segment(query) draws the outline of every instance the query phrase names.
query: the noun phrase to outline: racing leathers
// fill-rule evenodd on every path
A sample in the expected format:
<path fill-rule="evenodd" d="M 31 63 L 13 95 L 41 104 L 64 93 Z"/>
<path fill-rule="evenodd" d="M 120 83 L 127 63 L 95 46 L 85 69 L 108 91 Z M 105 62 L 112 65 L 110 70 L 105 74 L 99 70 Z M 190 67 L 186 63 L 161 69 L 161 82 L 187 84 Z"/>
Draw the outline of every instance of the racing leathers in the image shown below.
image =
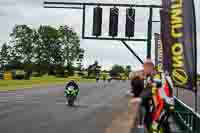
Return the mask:
<path fill-rule="evenodd" d="M 142 96 L 142 104 L 145 108 L 146 112 L 145 114 L 144 123 L 147 127 L 147 128 L 151 128 L 149 127 L 150 125 L 148 124 L 152 123 L 151 127 L 152 126 L 157 127 L 158 124 L 157 123 L 159 120 L 163 111 L 165 108 L 165 104 L 173 104 L 173 100 L 172 91 L 173 85 L 171 79 L 168 74 L 164 73 L 158 73 L 152 76 L 147 76 L 145 82 L 146 93 Z M 171 106 L 171 109 L 173 109 L 173 105 Z"/>
<path fill-rule="evenodd" d="M 65 88 L 65 92 L 67 92 L 68 88 L 72 86 L 75 91 L 76 91 L 76 96 L 77 96 L 79 92 L 79 88 L 78 84 L 73 81 L 70 81 L 70 82 L 66 84 Z"/>

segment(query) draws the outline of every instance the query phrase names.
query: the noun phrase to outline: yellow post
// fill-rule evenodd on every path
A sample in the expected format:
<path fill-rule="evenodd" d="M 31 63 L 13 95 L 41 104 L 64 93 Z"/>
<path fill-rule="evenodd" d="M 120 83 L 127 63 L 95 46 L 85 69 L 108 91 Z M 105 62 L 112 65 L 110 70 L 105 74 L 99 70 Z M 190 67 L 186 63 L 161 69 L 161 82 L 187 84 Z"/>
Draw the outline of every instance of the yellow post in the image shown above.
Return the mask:
<path fill-rule="evenodd" d="M 12 80 L 12 72 L 10 71 L 5 71 L 4 74 L 4 80 Z"/>

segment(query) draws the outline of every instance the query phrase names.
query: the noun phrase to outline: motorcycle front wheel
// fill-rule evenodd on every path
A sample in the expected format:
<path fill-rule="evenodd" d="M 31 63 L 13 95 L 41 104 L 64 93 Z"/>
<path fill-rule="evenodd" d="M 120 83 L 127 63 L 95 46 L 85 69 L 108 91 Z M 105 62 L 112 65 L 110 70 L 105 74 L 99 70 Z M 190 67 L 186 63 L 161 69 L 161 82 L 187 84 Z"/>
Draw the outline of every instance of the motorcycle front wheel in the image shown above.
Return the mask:
<path fill-rule="evenodd" d="M 68 102 L 68 106 L 74 106 L 74 104 L 75 98 L 73 97 L 69 97 L 67 98 Z"/>
<path fill-rule="evenodd" d="M 74 106 L 74 100 L 68 100 L 68 106 Z"/>

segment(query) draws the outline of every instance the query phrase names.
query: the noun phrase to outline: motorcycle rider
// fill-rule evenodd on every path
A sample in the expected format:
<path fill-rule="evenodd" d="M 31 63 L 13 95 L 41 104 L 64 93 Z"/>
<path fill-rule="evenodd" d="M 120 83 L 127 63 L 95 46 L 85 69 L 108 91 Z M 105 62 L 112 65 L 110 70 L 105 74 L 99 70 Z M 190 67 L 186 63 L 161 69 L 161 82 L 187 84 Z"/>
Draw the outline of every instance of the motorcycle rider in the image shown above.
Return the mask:
<path fill-rule="evenodd" d="M 75 89 L 77 93 L 76 96 L 77 96 L 79 92 L 79 87 L 77 83 L 73 80 L 72 80 L 68 82 L 65 87 L 65 93 L 71 85 L 72 86 L 74 87 L 74 91 Z"/>

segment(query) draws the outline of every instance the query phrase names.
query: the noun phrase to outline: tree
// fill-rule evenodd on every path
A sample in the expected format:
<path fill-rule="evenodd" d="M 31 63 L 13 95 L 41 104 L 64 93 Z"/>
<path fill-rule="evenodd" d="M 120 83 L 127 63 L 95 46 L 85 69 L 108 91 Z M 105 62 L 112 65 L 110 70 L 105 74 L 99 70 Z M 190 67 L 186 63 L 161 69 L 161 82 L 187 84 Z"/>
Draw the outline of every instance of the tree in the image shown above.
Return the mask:
<path fill-rule="evenodd" d="M 129 72 L 131 72 L 131 66 L 129 65 L 127 65 L 125 69 Z"/>
<path fill-rule="evenodd" d="M 110 71 L 110 75 L 113 76 L 120 76 L 120 73 L 124 73 L 124 69 L 123 66 L 118 65 L 114 65 Z"/>
<path fill-rule="evenodd" d="M 53 27 L 46 25 L 42 25 L 37 29 L 33 29 L 26 25 L 16 25 L 13 29 L 11 35 L 10 33 L 11 39 L 12 47 L 10 48 L 9 53 L 10 58 L 7 62 L 11 69 L 24 69 L 28 71 L 35 69 L 34 70 L 40 73 L 45 73 L 50 72 L 54 73 L 58 71 L 64 74 L 66 68 L 69 72 L 74 70 L 73 64 L 77 61 L 79 62 L 79 67 L 81 70 L 81 64 L 84 57 L 84 50 L 80 48 L 80 42 L 79 38 L 76 33 L 72 29 L 67 26 L 61 26 L 57 29 Z M 1 60 L 2 64 L 6 64 L 5 59 L 2 61 L 3 57 L 7 51 L 3 50 L 4 52 L 2 56 Z M 4 48 L 5 50 L 5 45 Z"/>
<path fill-rule="evenodd" d="M 59 39 L 58 31 L 54 28 L 50 26 L 40 26 L 37 32 L 35 32 L 35 37 L 34 35 L 35 41 L 35 46 L 34 50 L 35 56 L 35 61 L 39 68 L 39 74 L 41 71 L 45 71 L 47 72 L 52 71 L 49 69 L 59 67 L 64 65 L 63 52 L 61 47 L 62 47 L 60 42 Z M 54 67 L 51 67 L 52 66 Z"/>
<path fill-rule="evenodd" d="M 9 69 L 23 69 L 23 64 L 21 63 L 22 61 L 20 60 L 23 60 L 23 57 L 19 55 L 18 54 L 16 51 L 15 46 L 14 46 L 10 48 L 10 59 L 8 65 Z"/>
<path fill-rule="evenodd" d="M 34 70 L 39 73 L 40 76 L 44 71 L 46 67 L 44 67 L 48 65 L 45 64 L 45 60 L 44 56 L 45 54 L 44 52 L 45 46 L 43 42 L 42 43 L 41 35 L 40 35 L 42 31 L 41 25 L 37 32 L 35 29 L 34 34 L 34 42 L 35 46 L 33 52 L 34 50 Z"/>
<path fill-rule="evenodd" d="M 128 77 L 130 72 L 131 72 L 131 66 L 129 65 L 127 65 L 125 69 L 125 76 Z"/>
<path fill-rule="evenodd" d="M 30 64 L 32 64 L 33 55 L 33 51 L 34 45 L 33 46 L 34 33 L 32 29 L 26 25 L 16 25 L 13 29 L 12 33 L 10 35 L 12 39 L 12 41 L 11 42 L 15 45 L 13 46 L 15 55 L 16 55 L 21 59 L 20 62 L 22 63 L 25 70 L 30 71 L 32 70 L 28 70 L 32 68 L 30 68 Z"/>
<path fill-rule="evenodd" d="M 65 25 L 66 26 L 60 26 L 58 30 L 59 36 L 59 40 L 62 45 L 63 50 L 64 58 L 67 64 L 68 70 L 69 68 L 75 60 L 80 59 L 80 57 L 82 58 L 84 57 L 78 56 L 81 54 L 79 53 L 84 53 L 84 50 L 80 48 L 80 40 L 77 34 L 72 30 L 74 29 L 72 29 Z"/>
<path fill-rule="evenodd" d="M 9 55 L 10 51 L 10 48 L 11 50 L 10 46 L 9 46 L 5 43 L 1 46 L 0 53 L 0 69 L 5 69 L 5 66 L 8 65 L 10 58 L 10 53 Z"/>

